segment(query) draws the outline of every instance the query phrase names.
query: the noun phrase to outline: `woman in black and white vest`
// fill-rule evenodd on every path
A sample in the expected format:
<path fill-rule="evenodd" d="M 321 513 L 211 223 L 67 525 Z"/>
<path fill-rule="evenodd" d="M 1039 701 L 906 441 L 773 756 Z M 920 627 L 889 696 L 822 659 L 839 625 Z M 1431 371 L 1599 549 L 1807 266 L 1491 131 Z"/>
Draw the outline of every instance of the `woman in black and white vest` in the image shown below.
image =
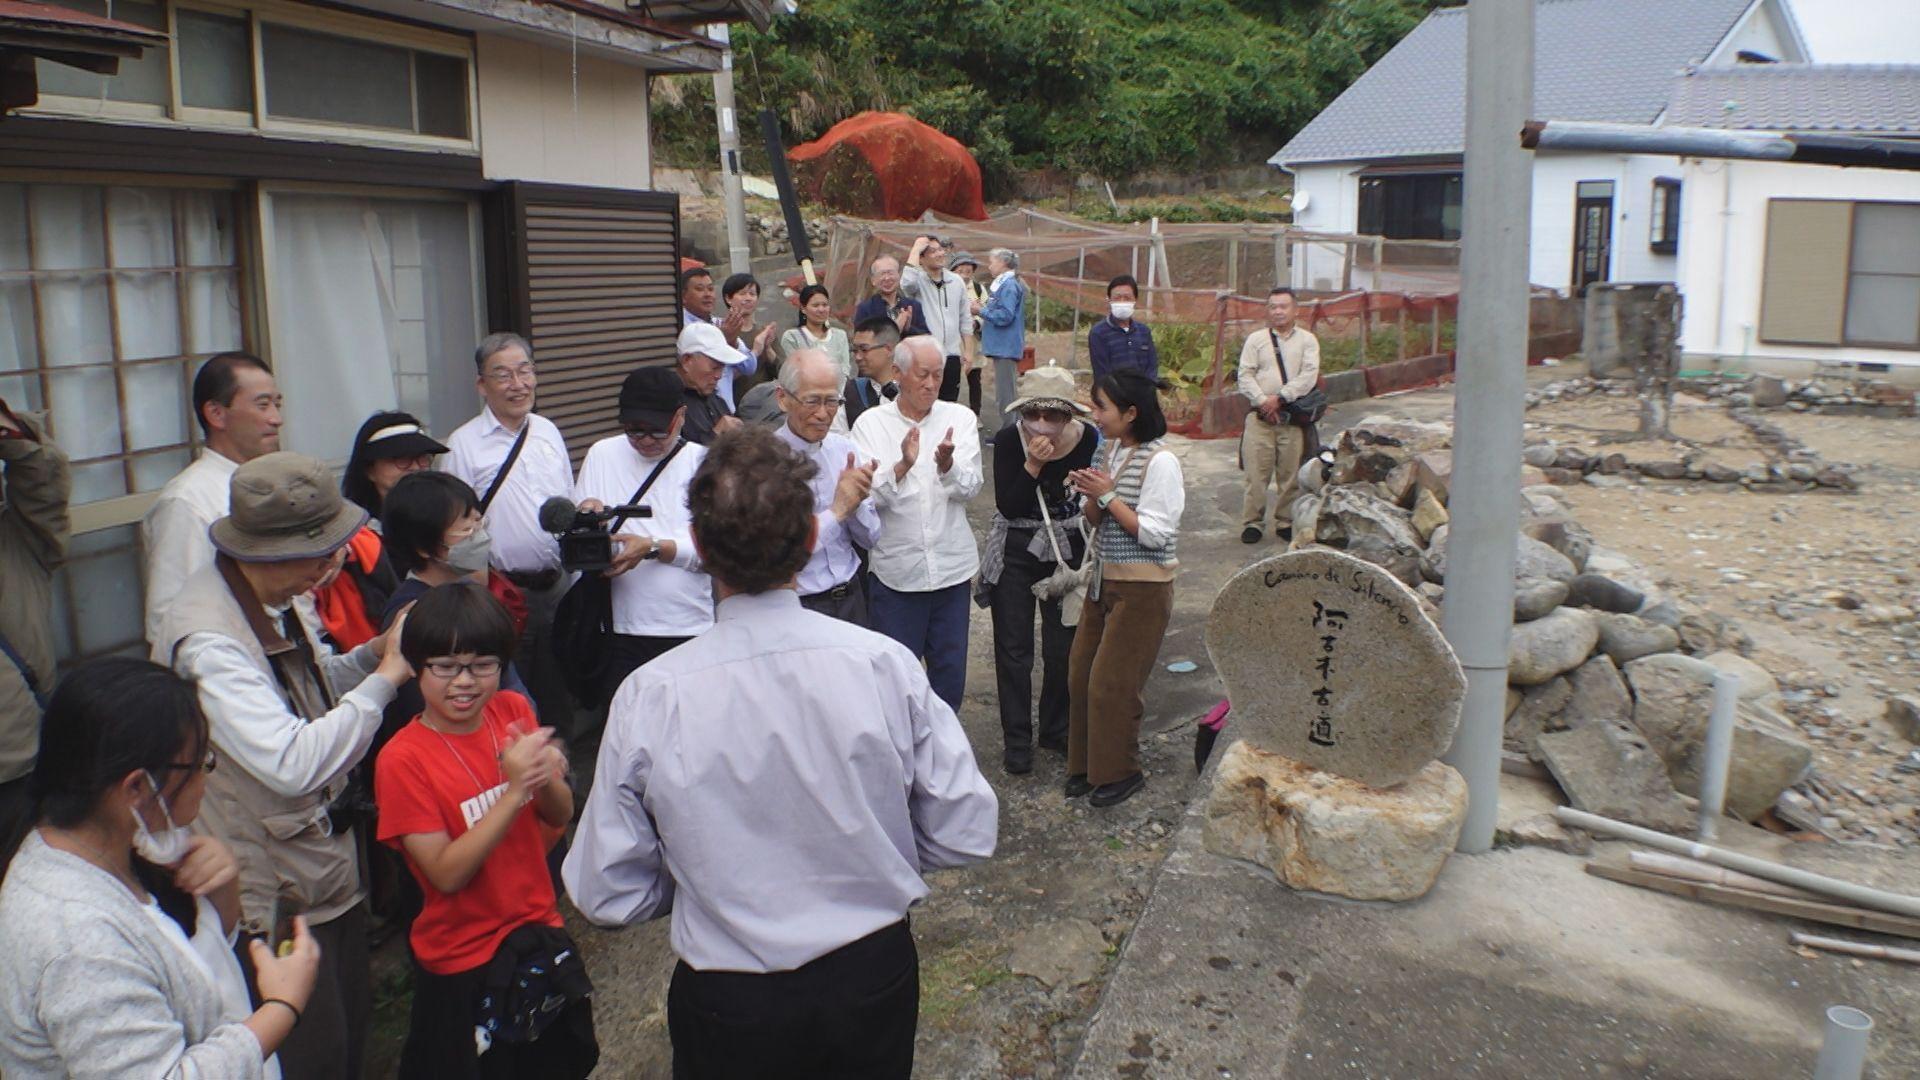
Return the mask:
<path fill-rule="evenodd" d="M 1094 386 L 1094 418 L 1108 439 L 1097 467 L 1074 471 L 1069 481 L 1084 497 L 1084 514 L 1095 530 L 1092 555 L 1097 563 L 1069 660 L 1070 720 L 1066 794 L 1070 798 L 1091 792 L 1090 804 L 1105 807 L 1127 799 L 1144 785 L 1137 739 L 1144 709 L 1142 693 L 1170 619 L 1178 529 L 1184 509 L 1184 480 L 1179 460 L 1161 442 L 1167 427 L 1157 393 L 1166 385 L 1134 371 L 1104 375 Z"/>

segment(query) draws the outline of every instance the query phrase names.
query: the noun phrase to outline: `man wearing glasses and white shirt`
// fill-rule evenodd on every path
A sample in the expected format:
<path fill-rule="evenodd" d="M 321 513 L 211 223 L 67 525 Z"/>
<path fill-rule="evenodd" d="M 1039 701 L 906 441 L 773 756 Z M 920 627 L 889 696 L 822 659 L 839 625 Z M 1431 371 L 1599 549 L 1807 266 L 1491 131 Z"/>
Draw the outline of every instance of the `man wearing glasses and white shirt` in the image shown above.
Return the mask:
<path fill-rule="evenodd" d="M 527 604 L 527 622 L 517 653 L 520 670 L 534 700 L 542 724 L 553 727 L 564 739 L 573 736 L 573 703 L 550 645 L 554 612 L 570 581 L 562 571 L 556 539 L 539 526 L 538 509 L 548 498 L 572 496 L 573 475 L 566 445 L 555 424 L 533 412 L 537 382 L 530 345 L 517 334 L 502 332 L 489 335 L 476 348 L 477 386 L 484 403 L 483 411 L 450 435 L 443 470 L 465 481 L 481 497 L 483 518 L 491 539 L 490 563 L 522 591 Z"/>
<path fill-rule="evenodd" d="M 834 430 L 844 413 L 837 364 L 820 349 L 801 349 L 789 355 L 780 369 L 777 396 L 786 421 L 776 432 L 780 440 L 816 466 L 810 482 L 818 531 L 811 556 L 798 575 L 797 584 L 801 606 L 861 626 L 867 625 L 866 599 L 861 580 L 861 557 L 855 546 L 871 548 L 878 539 L 881 520 L 869 497 L 875 468 L 871 461 L 860 465 L 852 440 Z"/>

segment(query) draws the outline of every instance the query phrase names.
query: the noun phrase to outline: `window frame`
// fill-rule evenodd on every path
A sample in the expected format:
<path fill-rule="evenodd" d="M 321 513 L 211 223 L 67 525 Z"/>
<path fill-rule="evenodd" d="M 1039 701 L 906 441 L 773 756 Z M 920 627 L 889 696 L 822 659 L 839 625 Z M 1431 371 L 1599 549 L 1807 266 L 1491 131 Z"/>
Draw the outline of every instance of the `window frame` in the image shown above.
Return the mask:
<path fill-rule="evenodd" d="M 1680 212 L 1683 184 L 1679 178 L 1661 176 L 1653 179 L 1651 188 L 1652 194 L 1649 205 L 1649 250 L 1657 254 L 1677 255 L 1680 225 Z"/>
<path fill-rule="evenodd" d="M 1457 209 L 1464 210 L 1464 168 L 1442 166 L 1404 171 L 1363 171 L 1357 176 L 1356 205 L 1356 232 L 1363 235 L 1377 235 L 1385 239 L 1452 242 L 1460 239 L 1460 229 L 1455 227 L 1450 237 L 1445 222 L 1447 208 L 1446 193 L 1450 186 L 1459 186 L 1462 198 Z M 1437 234 L 1425 235 L 1411 228 L 1401 235 L 1389 230 L 1386 185 L 1395 183 L 1414 184 L 1422 181 L 1437 182 L 1440 186 L 1440 203 Z M 1377 201 L 1378 229 L 1373 231 L 1368 228 L 1369 183 L 1380 185 Z"/>
<path fill-rule="evenodd" d="M 161 104 L 126 102 L 43 93 L 36 104 L 19 114 L 165 123 L 191 127 L 405 147 L 436 151 L 478 153 L 480 125 L 476 45 L 472 35 L 276 0 L 154 0 L 162 6 L 168 41 L 168 103 Z M 466 138 L 459 138 L 347 123 L 277 118 L 267 113 L 265 60 L 262 27 L 267 23 L 455 58 L 463 62 L 466 79 Z M 182 103 L 177 9 L 247 19 L 249 58 L 253 105 L 250 111 L 205 108 Z"/>
<path fill-rule="evenodd" d="M 1845 201 L 1849 204 L 1846 275 L 1841 301 L 1840 347 L 1866 348 L 1920 352 L 1920 310 L 1916 310 L 1916 340 L 1912 342 L 1895 342 L 1867 339 L 1857 339 L 1849 336 L 1846 314 L 1851 298 L 1856 276 L 1863 272 L 1855 270 L 1854 230 L 1859 208 L 1863 206 L 1888 206 L 1904 208 L 1910 213 L 1920 216 L 1920 200 L 1878 199 L 1854 199 Z M 1866 272 L 1869 276 L 1911 278 L 1920 278 L 1920 273 L 1908 274 L 1889 274 L 1881 272 Z"/>

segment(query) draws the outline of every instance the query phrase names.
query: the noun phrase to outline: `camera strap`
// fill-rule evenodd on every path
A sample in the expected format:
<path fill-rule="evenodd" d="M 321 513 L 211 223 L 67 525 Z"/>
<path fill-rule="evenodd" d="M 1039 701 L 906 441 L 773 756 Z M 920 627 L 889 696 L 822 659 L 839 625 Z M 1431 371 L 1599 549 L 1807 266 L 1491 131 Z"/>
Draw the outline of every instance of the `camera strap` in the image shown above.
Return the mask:
<path fill-rule="evenodd" d="M 532 426 L 532 417 L 530 413 L 523 421 L 522 427 L 510 449 L 510 451 L 486 492 L 479 501 L 478 507 L 480 514 L 484 517 L 491 503 L 503 484 L 508 474 L 520 455 Z"/>
<path fill-rule="evenodd" d="M 660 462 L 655 465 L 624 505 L 637 505 L 664 470 L 687 444 L 686 439 L 677 440 L 674 446 Z M 627 514 L 619 514 L 609 524 L 607 530 L 609 534 L 617 532 L 628 518 Z"/>

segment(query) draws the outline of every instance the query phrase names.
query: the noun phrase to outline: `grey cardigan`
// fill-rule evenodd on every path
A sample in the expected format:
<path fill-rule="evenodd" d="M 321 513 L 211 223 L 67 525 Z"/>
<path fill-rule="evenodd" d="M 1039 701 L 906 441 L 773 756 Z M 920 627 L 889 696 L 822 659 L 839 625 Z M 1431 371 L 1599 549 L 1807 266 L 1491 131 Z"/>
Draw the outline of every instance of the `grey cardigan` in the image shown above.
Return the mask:
<path fill-rule="evenodd" d="M 169 942 L 136 897 L 112 875 L 77 856 L 52 848 L 31 830 L 0 887 L 0 1073 L 10 1080 L 46 1077 L 106 1078 L 163 1077 L 173 1080 L 252 1080 L 264 1076 L 261 1045 L 240 1017 L 225 1017 L 218 990 L 178 944 Z"/>

